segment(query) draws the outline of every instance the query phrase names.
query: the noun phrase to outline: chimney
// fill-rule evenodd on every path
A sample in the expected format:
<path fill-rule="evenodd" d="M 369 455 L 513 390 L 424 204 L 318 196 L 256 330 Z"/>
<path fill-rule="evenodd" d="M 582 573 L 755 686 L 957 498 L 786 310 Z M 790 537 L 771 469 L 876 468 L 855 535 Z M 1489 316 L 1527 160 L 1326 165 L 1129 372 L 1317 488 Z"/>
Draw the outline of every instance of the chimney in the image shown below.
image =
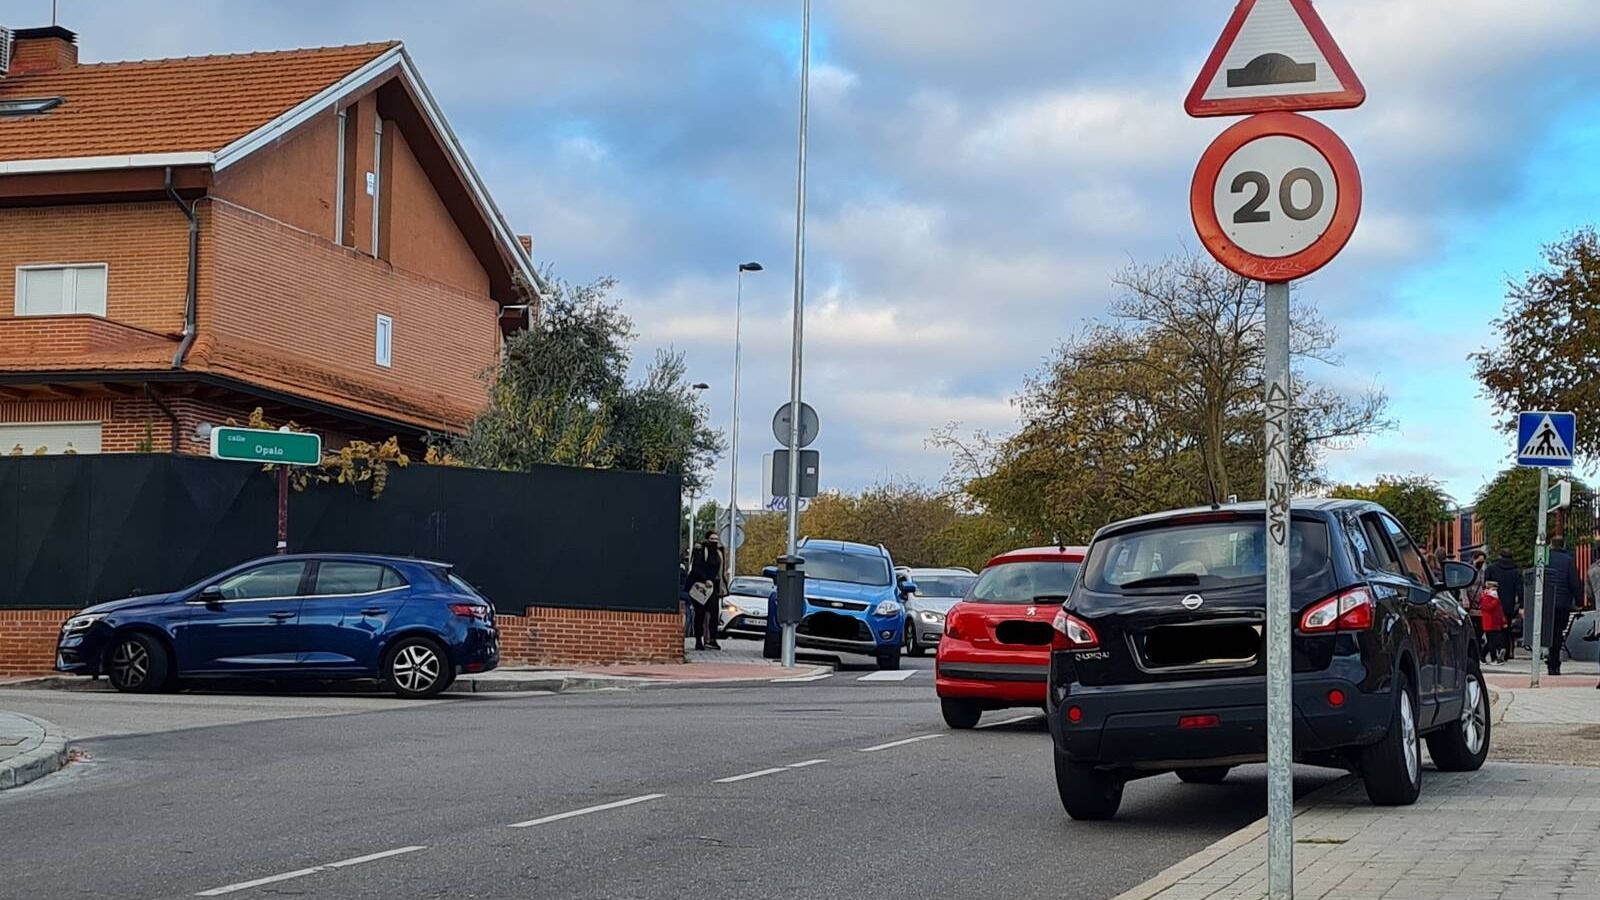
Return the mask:
<path fill-rule="evenodd" d="M 18 29 L 13 32 L 9 69 L 2 75 L 11 76 L 59 71 L 76 66 L 78 62 L 77 34 L 65 28 L 53 25 L 45 27 Z"/>

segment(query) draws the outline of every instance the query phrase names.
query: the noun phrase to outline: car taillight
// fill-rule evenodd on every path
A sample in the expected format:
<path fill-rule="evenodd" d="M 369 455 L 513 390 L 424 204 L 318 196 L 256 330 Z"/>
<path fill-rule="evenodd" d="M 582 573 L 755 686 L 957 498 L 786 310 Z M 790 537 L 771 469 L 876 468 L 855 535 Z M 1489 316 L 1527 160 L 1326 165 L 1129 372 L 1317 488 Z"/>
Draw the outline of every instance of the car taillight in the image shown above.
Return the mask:
<path fill-rule="evenodd" d="M 480 621 L 490 621 L 492 617 L 492 609 L 487 606 L 469 603 L 451 603 L 448 607 L 451 613 L 455 615 Z"/>
<path fill-rule="evenodd" d="M 1300 623 L 1300 630 L 1306 634 L 1365 631 L 1373 626 L 1375 615 L 1375 601 L 1368 587 L 1360 586 L 1340 593 L 1314 604 L 1303 613 Z"/>
<path fill-rule="evenodd" d="M 946 617 L 944 632 L 944 637 L 951 639 L 963 639 L 963 635 L 961 629 L 962 617 L 959 611 L 953 609 Z"/>
<path fill-rule="evenodd" d="M 1053 630 L 1052 647 L 1057 650 L 1077 650 L 1097 648 L 1099 641 L 1097 634 L 1090 625 L 1069 613 L 1064 608 L 1058 611 L 1052 623 Z"/>

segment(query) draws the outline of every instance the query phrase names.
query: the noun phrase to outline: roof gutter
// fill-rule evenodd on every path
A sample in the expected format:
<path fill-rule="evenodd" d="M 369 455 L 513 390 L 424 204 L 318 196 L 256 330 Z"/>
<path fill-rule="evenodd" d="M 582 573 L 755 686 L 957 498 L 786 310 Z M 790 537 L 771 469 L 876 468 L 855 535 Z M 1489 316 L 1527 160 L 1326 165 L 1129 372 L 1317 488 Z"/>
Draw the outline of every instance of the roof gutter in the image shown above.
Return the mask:
<path fill-rule="evenodd" d="M 189 224 L 189 240 L 184 332 L 171 364 L 172 369 L 180 369 L 197 336 L 197 283 L 198 241 L 198 223 L 193 204 L 185 203 L 173 186 L 173 168 L 169 166 L 165 168 L 164 186 L 167 194 L 185 215 Z"/>

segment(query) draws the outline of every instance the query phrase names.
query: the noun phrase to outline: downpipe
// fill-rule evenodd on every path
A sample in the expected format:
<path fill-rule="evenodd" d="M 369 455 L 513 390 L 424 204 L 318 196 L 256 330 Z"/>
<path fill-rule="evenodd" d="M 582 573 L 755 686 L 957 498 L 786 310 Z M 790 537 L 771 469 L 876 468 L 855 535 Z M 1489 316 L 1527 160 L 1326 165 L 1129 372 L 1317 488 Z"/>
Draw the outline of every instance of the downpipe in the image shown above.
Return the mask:
<path fill-rule="evenodd" d="M 173 170 L 170 166 L 165 169 L 164 187 L 167 195 L 185 215 L 189 225 L 189 240 L 184 330 L 182 339 L 173 358 L 170 369 L 180 369 L 197 336 L 197 273 L 198 243 L 198 223 L 193 204 L 186 204 L 173 186 Z"/>

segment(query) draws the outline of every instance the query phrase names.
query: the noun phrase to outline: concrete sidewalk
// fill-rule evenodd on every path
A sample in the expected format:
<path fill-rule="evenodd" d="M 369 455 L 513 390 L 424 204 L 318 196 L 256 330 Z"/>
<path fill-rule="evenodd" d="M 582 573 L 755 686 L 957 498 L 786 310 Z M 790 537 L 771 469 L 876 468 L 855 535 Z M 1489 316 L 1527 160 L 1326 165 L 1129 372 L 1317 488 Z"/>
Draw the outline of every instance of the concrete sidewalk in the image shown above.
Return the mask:
<path fill-rule="evenodd" d="M 58 727 L 47 721 L 16 713 L 0 711 L 0 790 L 23 785 L 61 768 L 68 759 L 69 743 Z"/>
<path fill-rule="evenodd" d="M 1359 780 L 1350 777 L 1300 800 L 1295 817 L 1296 900 L 1445 900 L 1593 900 L 1600 893 L 1600 770 L 1600 693 L 1590 683 L 1584 688 L 1496 689 L 1490 761 L 1477 773 L 1445 773 L 1425 768 L 1422 797 L 1414 806 L 1381 808 L 1370 805 Z M 1265 820 L 1260 820 L 1120 896 L 1117 900 L 1234 900 L 1265 897 Z M 1499 761 L 1525 755 L 1530 759 L 1570 761 L 1569 765 L 1527 764 Z M 1513 745 L 1502 750 L 1502 738 Z"/>

